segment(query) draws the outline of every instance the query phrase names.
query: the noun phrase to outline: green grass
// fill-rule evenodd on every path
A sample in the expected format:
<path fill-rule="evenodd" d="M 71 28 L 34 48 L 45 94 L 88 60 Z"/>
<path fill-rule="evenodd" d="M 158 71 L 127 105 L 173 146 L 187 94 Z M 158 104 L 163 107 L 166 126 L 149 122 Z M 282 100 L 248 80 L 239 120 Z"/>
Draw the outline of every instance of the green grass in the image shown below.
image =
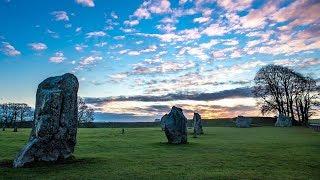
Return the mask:
<path fill-rule="evenodd" d="M 12 160 L 20 149 L 26 142 L 31 129 L 21 129 L 17 134 L 10 131 L 0 132 L 0 179 L 18 178 L 59 179 L 77 179 L 81 178 L 92 179 L 98 178 L 113 179 L 206 179 L 210 178 L 235 179 L 320 179 L 320 133 L 306 128 L 298 127 L 288 128 L 260 127 L 243 129 L 228 127 L 208 127 L 203 129 L 207 133 L 199 138 L 193 138 L 189 135 L 189 144 L 183 145 L 167 145 L 164 133 L 157 128 L 129 128 L 124 135 L 120 134 L 121 129 L 104 128 L 86 129 L 78 129 L 78 142 L 75 152 L 76 160 L 55 164 L 43 164 L 39 166 L 18 169 L 14 169 L 7 166 L 8 162 Z"/>

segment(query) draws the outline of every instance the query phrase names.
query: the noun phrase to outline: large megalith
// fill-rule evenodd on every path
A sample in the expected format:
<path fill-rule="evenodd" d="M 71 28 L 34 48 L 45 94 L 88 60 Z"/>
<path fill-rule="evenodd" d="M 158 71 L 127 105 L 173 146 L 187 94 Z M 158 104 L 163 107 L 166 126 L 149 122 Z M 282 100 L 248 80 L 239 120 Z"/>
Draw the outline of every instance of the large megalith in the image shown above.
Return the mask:
<path fill-rule="evenodd" d="M 173 144 L 186 144 L 187 142 L 187 119 L 184 115 L 182 109 L 177 107 L 173 106 L 170 112 L 166 117 L 166 115 L 162 118 L 166 118 L 164 119 L 165 127 L 165 133 L 168 140 L 168 143 Z"/>
<path fill-rule="evenodd" d="M 194 135 L 199 135 L 203 134 L 202 123 L 201 117 L 199 113 L 194 113 L 193 119 L 194 123 Z"/>
<path fill-rule="evenodd" d="M 160 125 L 163 132 L 165 129 L 165 121 L 168 116 L 168 114 L 166 114 L 161 118 L 160 123 Z"/>
<path fill-rule="evenodd" d="M 65 159 L 71 156 L 74 151 L 74 146 L 76 145 L 77 123 L 78 108 L 77 103 L 77 95 L 79 84 L 77 78 L 72 74 L 67 73 L 61 76 L 51 77 L 46 79 L 38 85 L 36 97 L 36 103 L 34 117 L 34 126 L 32 129 L 28 143 L 19 153 L 15 159 L 13 165 L 15 167 L 21 167 L 29 163 L 36 161 L 56 161 L 61 159 Z"/>
<path fill-rule="evenodd" d="M 292 122 L 291 118 L 286 116 L 282 114 L 279 114 L 279 115 L 275 124 L 276 127 L 290 127 L 292 126 Z"/>
<path fill-rule="evenodd" d="M 238 116 L 236 119 L 236 126 L 240 128 L 249 128 L 251 126 L 251 122 L 252 122 L 251 118 L 242 116 Z"/>

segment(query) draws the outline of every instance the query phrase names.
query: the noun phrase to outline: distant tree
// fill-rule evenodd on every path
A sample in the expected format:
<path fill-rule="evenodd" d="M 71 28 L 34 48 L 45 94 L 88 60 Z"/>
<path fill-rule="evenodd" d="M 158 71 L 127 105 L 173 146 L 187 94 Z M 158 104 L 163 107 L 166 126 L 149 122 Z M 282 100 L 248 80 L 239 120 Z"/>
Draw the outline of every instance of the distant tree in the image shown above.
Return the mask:
<path fill-rule="evenodd" d="M 17 121 L 19 116 L 20 118 L 20 122 L 25 121 L 26 117 L 31 115 L 31 107 L 24 103 L 3 103 L 5 104 L 0 104 L 0 119 L 3 125 L 2 129 L 4 132 L 9 123 L 10 124 L 13 126 L 14 130 L 14 132 L 17 132 Z"/>
<path fill-rule="evenodd" d="M 20 109 L 20 108 L 19 104 L 15 103 L 9 103 L 9 107 L 10 115 L 11 123 L 13 127 L 14 130 L 12 131 L 16 132 L 18 131 L 17 128 L 17 117 L 19 113 Z"/>
<path fill-rule="evenodd" d="M 2 129 L 4 132 L 6 128 L 8 123 L 9 117 L 9 107 L 8 103 L 3 103 L 5 104 L 0 104 L 0 114 L 2 125 L 3 126 Z"/>
<path fill-rule="evenodd" d="M 31 107 L 24 103 L 20 103 L 22 104 L 18 104 L 19 108 L 19 112 L 20 120 L 21 122 L 25 121 L 26 117 L 28 117 L 31 113 Z"/>
<path fill-rule="evenodd" d="M 87 106 L 86 103 L 85 103 L 83 98 L 79 97 L 78 98 L 78 123 L 81 124 L 79 123 L 93 122 L 94 120 L 94 109 Z"/>
<path fill-rule="evenodd" d="M 258 102 L 261 108 L 261 111 L 263 114 L 271 112 L 278 112 L 278 114 L 282 114 L 291 117 L 293 124 L 297 123 L 296 118 L 300 124 L 306 125 L 309 119 L 312 114 L 311 110 L 317 103 L 319 99 L 319 91 L 315 80 L 310 77 L 306 77 L 286 67 L 275 65 L 268 65 L 261 68 L 257 73 L 254 79 L 255 83 L 253 92 L 255 96 L 260 98 L 262 100 Z"/>

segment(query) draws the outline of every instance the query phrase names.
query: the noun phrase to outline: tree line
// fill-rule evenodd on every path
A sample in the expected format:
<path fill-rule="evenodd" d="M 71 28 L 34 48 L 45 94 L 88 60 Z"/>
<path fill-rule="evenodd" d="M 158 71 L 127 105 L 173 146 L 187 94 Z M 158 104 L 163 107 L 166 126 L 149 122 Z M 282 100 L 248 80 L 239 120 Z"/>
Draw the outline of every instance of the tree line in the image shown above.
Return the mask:
<path fill-rule="evenodd" d="M 309 76 L 305 76 L 289 68 L 277 65 L 268 65 L 261 68 L 257 73 L 254 79 L 255 85 L 253 89 L 254 96 L 260 98 L 259 103 L 261 110 L 262 114 L 271 113 L 269 112 L 275 113 L 282 114 L 291 118 L 293 125 L 308 125 L 309 118 L 317 111 L 319 111 L 319 104 L 320 92 L 316 80 Z"/>
<path fill-rule="evenodd" d="M 0 121 L 2 125 L 2 130 L 5 131 L 9 126 L 13 127 L 13 131 L 16 132 L 18 131 L 18 126 L 17 122 L 32 121 L 34 120 L 34 110 L 29 106 L 25 103 L 4 103 L 0 104 Z M 79 97 L 78 98 L 78 124 L 92 122 L 94 121 L 94 109 L 88 106 L 85 102 L 83 98 Z"/>
<path fill-rule="evenodd" d="M 8 125 L 10 125 L 13 126 L 14 130 L 14 132 L 17 132 L 17 121 L 18 121 L 22 122 L 27 120 L 31 116 L 32 110 L 31 112 L 31 107 L 24 103 L 2 103 L 4 104 L 0 104 L 0 119 L 2 123 L 2 128 L 4 132 Z"/>

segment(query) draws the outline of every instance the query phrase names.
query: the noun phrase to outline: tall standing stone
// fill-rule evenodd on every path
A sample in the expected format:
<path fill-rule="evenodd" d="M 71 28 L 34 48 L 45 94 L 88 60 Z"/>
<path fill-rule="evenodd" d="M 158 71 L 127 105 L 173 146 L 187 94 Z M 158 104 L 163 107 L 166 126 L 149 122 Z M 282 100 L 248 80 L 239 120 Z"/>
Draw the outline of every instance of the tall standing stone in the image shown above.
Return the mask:
<path fill-rule="evenodd" d="M 164 115 L 165 129 L 165 133 L 168 140 L 168 143 L 173 144 L 186 144 L 187 142 L 187 119 L 184 115 L 181 108 L 180 108 L 173 106 L 170 112 L 166 117 Z"/>
<path fill-rule="evenodd" d="M 292 122 L 291 118 L 286 116 L 282 114 L 279 114 L 279 118 L 278 116 L 276 123 L 275 124 L 276 127 L 290 127 L 292 126 Z"/>
<path fill-rule="evenodd" d="M 203 134 L 202 123 L 201 117 L 200 114 L 196 113 L 195 112 L 193 117 L 194 125 L 194 135 L 199 135 Z"/>
<path fill-rule="evenodd" d="M 60 159 L 65 159 L 71 156 L 74 151 L 74 146 L 76 145 L 77 123 L 78 108 L 77 103 L 77 94 L 79 86 L 78 79 L 73 75 L 68 73 L 61 76 L 51 77 L 46 79 L 38 85 L 36 97 L 36 104 L 34 116 L 34 126 L 32 129 L 28 143 L 20 152 L 15 159 L 13 165 L 15 167 L 21 167 L 28 163 L 35 161 L 56 161 Z"/>

